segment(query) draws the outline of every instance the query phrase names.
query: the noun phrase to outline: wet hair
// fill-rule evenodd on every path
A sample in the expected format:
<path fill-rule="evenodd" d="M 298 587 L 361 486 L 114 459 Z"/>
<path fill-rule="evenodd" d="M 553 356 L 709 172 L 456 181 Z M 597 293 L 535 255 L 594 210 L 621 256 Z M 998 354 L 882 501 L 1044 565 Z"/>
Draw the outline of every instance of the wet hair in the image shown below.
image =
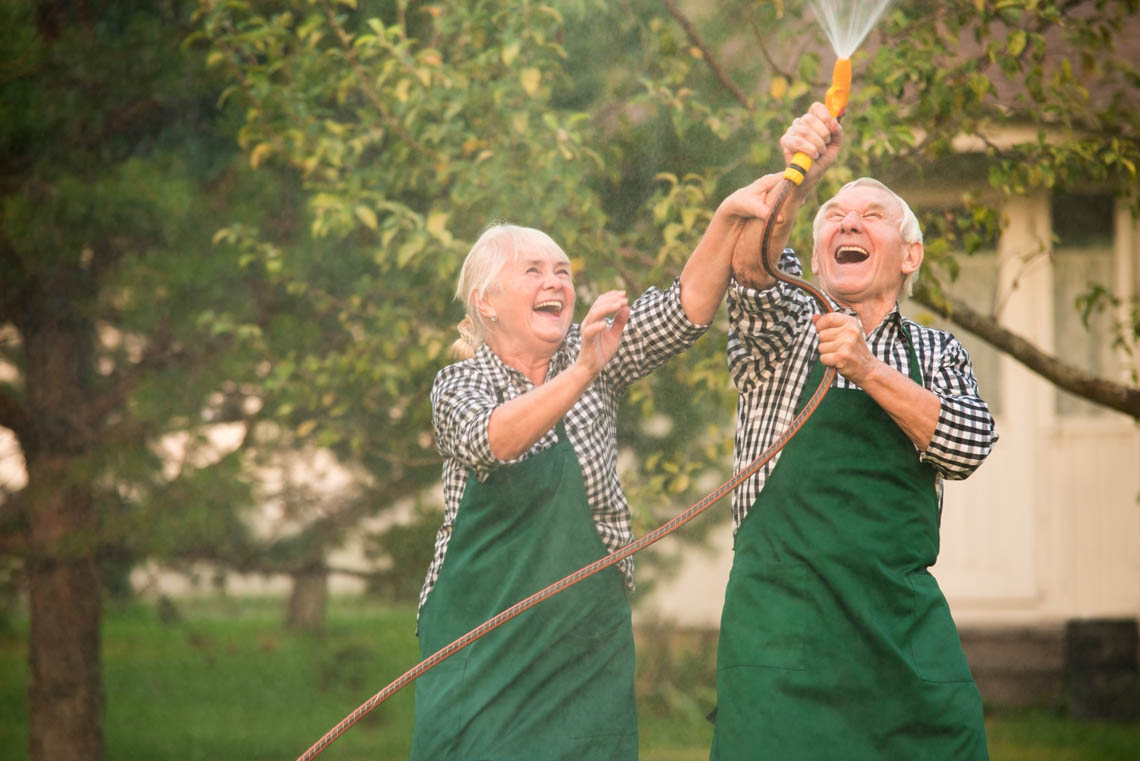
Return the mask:
<path fill-rule="evenodd" d="M 453 352 L 458 359 L 472 358 L 485 339 L 487 328 L 486 323 L 477 306 L 477 296 L 481 296 L 496 286 L 503 267 L 508 260 L 517 261 L 519 254 L 525 251 L 543 251 L 569 261 L 564 251 L 545 233 L 537 229 L 496 222 L 483 231 L 465 258 L 457 283 L 455 297 L 464 304 L 466 316 L 457 326 L 460 337 L 453 345 Z"/>
<path fill-rule="evenodd" d="M 838 195 L 849 189 L 860 187 L 871 187 L 885 192 L 895 200 L 899 207 L 901 214 L 898 227 L 903 242 L 908 245 L 923 242 L 923 234 L 918 219 L 904 199 L 880 181 L 869 177 L 861 177 L 846 184 L 830 199 L 821 206 L 813 221 L 813 250 L 827 212 L 835 201 Z M 916 269 L 905 278 L 900 292 L 906 296 L 910 295 L 920 270 Z"/>

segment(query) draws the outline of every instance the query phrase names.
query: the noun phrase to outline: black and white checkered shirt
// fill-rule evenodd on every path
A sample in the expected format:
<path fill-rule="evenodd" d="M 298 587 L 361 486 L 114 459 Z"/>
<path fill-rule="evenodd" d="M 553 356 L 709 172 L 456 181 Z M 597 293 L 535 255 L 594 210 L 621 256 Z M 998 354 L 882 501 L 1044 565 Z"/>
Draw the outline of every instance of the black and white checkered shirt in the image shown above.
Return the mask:
<path fill-rule="evenodd" d="M 818 336 L 810 317 L 820 311 L 817 302 L 802 289 L 783 283 L 758 291 L 734 282 L 729 291 L 729 321 L 728 361 L 731 375 L 739 393 L 733 469 L 741 470 L 771 445 L 792 421 L 799 398 L 818 355 Z M 920 458 L 932 465 L 937 474 L 941 494 L 941 478 L 964 479 L 982 463 L 998 438 L 988 406 L 980 397 L 967 351 L 950 333 L 922 326 L 901 316 L 897 306 L 866 339 L 874 356 L 904 374 L 910 373 L 907 346 L 900 333 L 904 329 L 911 338 L 925 387 L 941 399 L 941 410 L 932 441 Z M 779 453 L 756 474 L 734 490 L 732 506 L 735 533 L 779 459 Z M 781 255 L 780 268 L 798 277 L 802 276 L 801 264 L 789 248 Z M 841 375 L 837 375 L 834 388 L 858 388 Z M 855 311 L 833 305 L 839 311 L 853 315 Z"/>
<path fill-rule="evenodd" d="M 618 350 L 562 420 L 582 470 L 587 497 L 600 538 L 611 552 L 632 540 L 630 510 L 617 476 L 616 416 L 619 400 L 631 383 L 656 369 L 671 357 L 692 345 L 708 327 L 690 323 L 681 305 L 679 280 L 664 291 L 652 287 L 634 302 Z M 447 366 L 437 374 L 431 395 L 436 446 L 445 459 L 443 467 L 444 521 L 437 534 L 434 554 L 420 597 L 420 607 L 437 580 L 470 470 L 481 482 L 497 467 L 523 460 L 558 443 L 555 428 L 547 432 L 523 456 L 511 461 L 498 460 L 491 452 L 488 436 L 488 421 L 495 407 L 535 387 L 522 373 L 504 364 L 485 343 L 473 358 Z M 549 364 L 548 380 L 569 367 L 580 353 L 580 326 L 575 322 Z M 632 558 L 620 563 L 628 588 L 632 589 Z"/>

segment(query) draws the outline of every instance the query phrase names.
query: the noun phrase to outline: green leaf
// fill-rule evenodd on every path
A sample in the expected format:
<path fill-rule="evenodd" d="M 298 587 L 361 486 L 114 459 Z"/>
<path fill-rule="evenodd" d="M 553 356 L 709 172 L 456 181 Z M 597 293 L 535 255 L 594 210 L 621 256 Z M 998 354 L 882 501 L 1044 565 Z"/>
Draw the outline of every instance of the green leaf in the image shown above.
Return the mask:
<path fill-rule="evenodd" d="M 1026 47 L 1027 36 L 1025 31 L 1021 29 L 1012 31 L 1007 39 L 1007 49 L 1010 55 L 1014 57 L 1019 57 Z"/>
<path fill-rule="evenodd" d="M 537 92 L 541 82 L 541 73 L 539 69 L 533 67 L 529 67 L 522 70 L 519 75 L 520 81 L 524 91 L 530 96 L 534 96 Z"/>
<path fill-rule="evenodd" d="M 356 216 L 365 226 L 374 231 L 378 230 L 379 225 L 377 216 L 371 208 L 363 205 L 357 205 L 354 210 Z"/>
<path fill-rule="evenodd" d="M 516 40 L 504 46 L 500 52 L 500 57 L 504 65 L 510 66 L 518 56 L 520 49 L 520 44 Z"/>

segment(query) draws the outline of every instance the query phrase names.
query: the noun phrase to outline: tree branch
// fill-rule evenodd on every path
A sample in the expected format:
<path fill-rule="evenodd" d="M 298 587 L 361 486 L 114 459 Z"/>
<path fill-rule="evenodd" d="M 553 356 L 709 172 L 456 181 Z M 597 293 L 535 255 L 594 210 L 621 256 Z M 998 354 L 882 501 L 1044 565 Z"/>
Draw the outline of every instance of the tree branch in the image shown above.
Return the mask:
<path fill-rule="evenodd" d="M 683 28 L 691 44 L 700 50 L 704 60 L 717 80 L 733 95 L 734 99 L 749 111 L 753 110 L 753 105 L 744 93 L 731 79 L 720 65 L 710 48 L 706 45 L 693 24 L 676 5 L 672 0 L 661 0 L 671 14 Z"/>
<path fill-rule="evenodd" d="M 929 288 L 919 283 L 912 297 L 914 301 L 967 330 L 1018 361 L 1035 373 L 1058 387 L 1098 404 L 1123 413 L 1140 422 L 1140 389 L 1103 379 L 1063 362 L 1039 349 L 1029 341 L 1002 327 L 993 319 L 973 310 L 964 303 L 945 294 L 935 297 Z"/>

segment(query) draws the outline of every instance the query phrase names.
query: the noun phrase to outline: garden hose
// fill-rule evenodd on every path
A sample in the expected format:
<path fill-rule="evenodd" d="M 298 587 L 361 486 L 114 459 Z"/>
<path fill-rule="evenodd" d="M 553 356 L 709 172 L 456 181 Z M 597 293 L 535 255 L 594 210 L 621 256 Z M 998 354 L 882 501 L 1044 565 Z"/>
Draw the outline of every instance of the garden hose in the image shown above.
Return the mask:
<path fill-rule="evenodd" d="M 503 611 L 429 656 L 378 692 L 331 729 L 296 760 L 310 761 L 347 730 L 384 701 L 441 662 L 486 634 L 530 608 L 659 541 L 702 513 L 758 471 L 774 457 L 800 429 L 815 410 L 831 386 L 836 374 L 835 368 L 828 367 L 821 381 L 804 407 L 775 442 L 745 467 L 690 507 L 659 527 L 613 552 L 551 584 Z M 777 280 L 802 288 L 818 302 L 823 313 L 832 311 L 824 294 L 809 283 L 776 269 L 769 260 L 768 251 L 772 230 L 790 191 L 801 183 L 811 165 L 811 159 L 801 152 L 794 161 L 804 158 L 807 165 L 791 167 L 784 173 L 786 180 L 766 222 L 760 246 L 761 260 L 766 271 Z M 842 112 L 850 89 L 850 63 L 842 60 L 836 64 L 836 79 L 828 93 L 828 107 L 837 118 Z M 846 80 L 840 80 L 842 62 Z M 799 179 L 795 179 L 788 174 L 796 174 Z"/>

